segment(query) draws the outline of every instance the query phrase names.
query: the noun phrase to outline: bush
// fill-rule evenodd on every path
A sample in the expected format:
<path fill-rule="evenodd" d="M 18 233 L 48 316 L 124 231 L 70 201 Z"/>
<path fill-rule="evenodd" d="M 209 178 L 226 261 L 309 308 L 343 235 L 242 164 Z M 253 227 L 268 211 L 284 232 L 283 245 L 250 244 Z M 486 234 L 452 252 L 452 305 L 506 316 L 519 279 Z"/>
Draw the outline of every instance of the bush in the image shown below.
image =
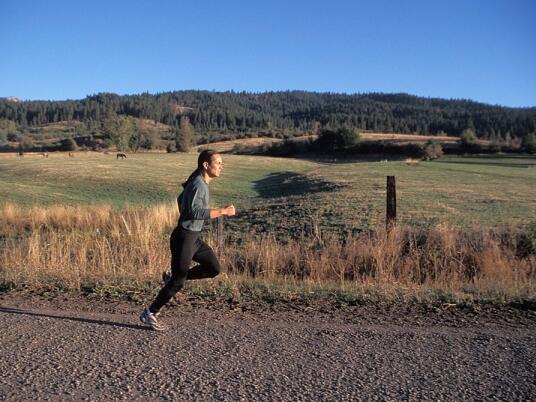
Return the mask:
<path fill-rule="evenodd" d="M 475 153 L 481 151 L 481 147 L 479 146 L 478 141 L 476 135 L 472 129 L 464 129 L 460 137 L 460 147 L 462 152 L 471 153 Z"/>
<path fill-rule="evenodd" d="M 530 133 L 523 138 L 522 143 L 522 149 L 524 152 L 531 153 L 536 153 L 536 134 L 534 133 Z"/>
<path fill-rule="evenodd" d="M 502 147 L 500 143 L 496 142 L 492 142 L 489 146 L 489 148 L 488 148 L 490 153 L 499 153 L 502 151 Z"/>
<path fill-rule="evenodd" d="M 344 127 L 335 130 L 325 129 L 321 130 L 315 144 L 315 148 L 319 151 L 329 151 L 342 150 L 355 145 L 359 142 L 360 136 L 359 132 L 355 129 Z"/>
<path fill-rule="evenodd" d="M 297 146 L 295 142 L 291 140 L 285 140 L 281 142 L 274 143 L 268 148 L 267 153 L 272 156 L 280 156 L 278 157 L 294 155 L 298 152 Z"/>
<path fill-rule="evenodd" d="M 460 141 L 463 143 L 468 144 L 473 144 L 477 142 L 477 138 L 475 132 L 471 129 L 464 129 L 460 137 Z"/>
<path fill-rule="evenodd" d="M 348 153 L 355 154 L 371 154 L 392 155 L 416 158 L 422 158 L 424 155 L 424 146 L 415 143 L 401 144 L 390 143 L 385 141 L 367 141 L 358 143 L 357 145 L 347 150 Z"/>
<path fill-rule="evenodd" d="M 438 143 L 434 141 L 428 141 L 425 146 L 423 150 L 423 160 L 433 160 L 438 158 L 442 156 L 443 154 L 443 150 L 441 144 Z"/>
<path fill-rule="evenodd" d="M 60 141 L 60 149 L 63 151 L 74 151 L 78 149 L 78 147 L 76 143 L 73 138 L 66 138 Z"/>
<path fill-rule="evenodd" d="M 7 136 L 7 140 L 11 142 L 18 142 L 20 140 L 21 136 L 17 133 L 8 133 Z"/>
<path fill-rule="evenodd" d="M 173 153 L 177 151 L 176 146 L 174 142 L 170 142 L 166 147 L 166 152 L 169 153 Z"/>

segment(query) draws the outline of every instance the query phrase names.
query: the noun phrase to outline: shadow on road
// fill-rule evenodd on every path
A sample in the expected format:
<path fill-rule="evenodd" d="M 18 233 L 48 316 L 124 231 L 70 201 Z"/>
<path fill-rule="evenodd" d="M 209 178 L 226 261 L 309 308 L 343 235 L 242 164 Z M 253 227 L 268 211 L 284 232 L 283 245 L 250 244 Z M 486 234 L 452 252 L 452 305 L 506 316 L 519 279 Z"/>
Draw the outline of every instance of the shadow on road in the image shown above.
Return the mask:
<path fill-rule="evenodd" d="M 18 309 L 16 308 L 0 307 L 0 313 L 18 314 L 25 315 L 40 317 L 45 317 L 49 318 L 67 320 L 86 323 L 102 325 L 107 325 L 115 327 L 124 328 L 136 329 L 141 330 L 150 330 L 150 328 L 140 325 L 128 324 L 117 322 L 84 318 L 65 316 L 34 312 L 33 311 Z"/>

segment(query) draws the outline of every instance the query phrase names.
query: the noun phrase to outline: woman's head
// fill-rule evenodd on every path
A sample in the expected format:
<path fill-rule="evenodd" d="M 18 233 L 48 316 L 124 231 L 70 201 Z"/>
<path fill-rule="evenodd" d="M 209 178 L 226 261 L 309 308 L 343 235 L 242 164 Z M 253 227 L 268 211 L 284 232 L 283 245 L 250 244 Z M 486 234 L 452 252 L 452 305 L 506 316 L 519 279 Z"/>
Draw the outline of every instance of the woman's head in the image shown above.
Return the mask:
<path fill-rule="evenodd" d="M 204 150 L 199 154 L 198 159 L 198 164 L 197 168 L 190 176 L 185 183 L 181 184 L 185 187 L 199 174 L 206 174 L 210 180 L 210 178 L 219 177 L 223 168 L 223 164 L 221 156 L 219 153 L 213 150 Z"/>
<path fill-rule="evenodd" d="M 198 161 L 198 169 L 202 172 L 206 172 L 211 177 L 218 177 L 220 174 L 223 167 L 222 159 L 219 153 L 213 150 L 204 150 L 199 154 Z"/>

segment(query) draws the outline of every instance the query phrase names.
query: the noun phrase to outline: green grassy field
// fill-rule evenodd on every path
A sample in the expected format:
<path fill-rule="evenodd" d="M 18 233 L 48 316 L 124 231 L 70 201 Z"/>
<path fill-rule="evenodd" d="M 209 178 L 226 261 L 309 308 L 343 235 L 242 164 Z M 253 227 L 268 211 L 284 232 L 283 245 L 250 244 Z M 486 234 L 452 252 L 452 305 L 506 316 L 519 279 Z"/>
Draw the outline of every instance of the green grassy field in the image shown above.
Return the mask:
<path fill-rule="evenodd" d="M 399 222 L 423 226 L 446 222 L 458 225 L 502 226 L 523 224 L 536 220 L 536 158 L 528 156 L 448 157 L 432 162 L 420 162 L 412 167 L 403 161 L 381 162 L 340 161 L 333 163 L 294 159 L 251 156 L 223 155 L 225 167 L 222 177 L 211 184 L 212 203 L 216 206 L 234 202 L 238 210 L 238 216 L 228 221 L 229 228 L 235 231 L 253 230 L 257 232 L 274 231 L 297 234 L 302 231 L 309 232 L 317 228 L 345 233 L 370 229 L 384 223 L 386 175 L 396 175 Z M 158 203 L 174 203 L 181 183 L 195 167 L 197 154 L 131 153 L 126 160 L 115 160 L 115 154 L 77 153 L 73 159 L 64 154 L 53 154 L 47 159 L 33 154 L 22 157 L 0 156 L 0 201 L 23 205 L 42 204 L 84 204 L 107 203 L 116 207 L 146 205 Z"/>

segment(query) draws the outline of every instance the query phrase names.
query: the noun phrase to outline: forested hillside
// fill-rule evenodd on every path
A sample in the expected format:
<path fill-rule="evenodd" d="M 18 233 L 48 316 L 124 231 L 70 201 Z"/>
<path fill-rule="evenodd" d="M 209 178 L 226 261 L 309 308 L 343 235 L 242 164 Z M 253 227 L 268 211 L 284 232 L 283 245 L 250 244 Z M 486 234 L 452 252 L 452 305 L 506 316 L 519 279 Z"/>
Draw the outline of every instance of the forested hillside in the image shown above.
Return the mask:
<path fill-rule="evenodd" d="M 19 130 L 62 121 L 79 121 L 94 134 L 101 130 L 103 120 L 111 115 L 149 119 L 178 129 L 181 115 L 187 115 L 196 133 L 202 136 L 210 132 L 227 132 L 232 138 L 232 133 L 278 129 L 291 131 L 310 132 L 322 127 L 350 126 L 363 130 L 385 132 L 460 135 L 463 129 L 471 128 L 479 138 L 495 140 L 523 137 L 536 130 L 536 108 L 509 108 L 489 105 L 466 100 L 449 100 L 417 97 L 405 94 L 383 94 L 375 93 L 350 95 L 333 93 L 319 93 L 299 91 L 252 93 L 238 92 L 177 91 L 158 94 L 120 95 L 105 93 L 89 96 L 81 100 L 51 101 L 28 101 L 18 102 L 5 99 L 0 100 L 0 119 L 13 122 Z"/>

